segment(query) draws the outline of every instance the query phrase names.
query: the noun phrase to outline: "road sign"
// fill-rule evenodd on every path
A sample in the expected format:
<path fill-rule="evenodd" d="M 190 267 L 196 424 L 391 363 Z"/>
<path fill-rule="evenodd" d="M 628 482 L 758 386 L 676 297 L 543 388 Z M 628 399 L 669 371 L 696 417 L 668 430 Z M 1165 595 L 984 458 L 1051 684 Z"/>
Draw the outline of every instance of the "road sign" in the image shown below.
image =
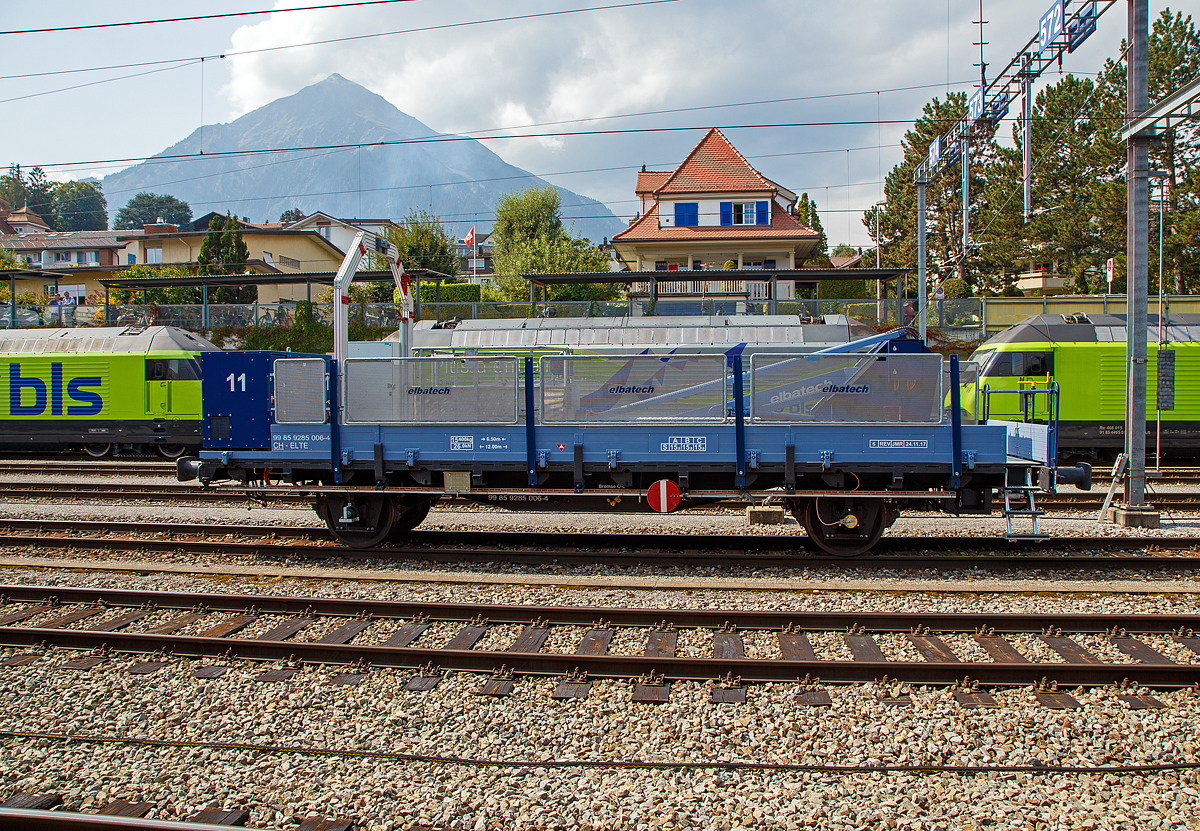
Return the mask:
<path fill-rule="evenodd" d="M 1106 271 L 1107 281 L 1111 290 L 1111 284 L 1113 283 L 1114 275 L 1114 258 L 1108 258 L 1106 265 Z"/>
<path fill-rule="evenodd" d="M 943 286 L 939 285 L 936 290 L 936 299 L 940 300 L 944 299 L 945 295 L 945 290 Z"/>
<path fill-rule="evenodd" d="M 647 492 L 647 499 L 652 509 L 658 512 L 670 512 L 678 508 L 681 501 L 681 492 L 677 483 L 668 479 L 663 479 L 652 484 Z"/>

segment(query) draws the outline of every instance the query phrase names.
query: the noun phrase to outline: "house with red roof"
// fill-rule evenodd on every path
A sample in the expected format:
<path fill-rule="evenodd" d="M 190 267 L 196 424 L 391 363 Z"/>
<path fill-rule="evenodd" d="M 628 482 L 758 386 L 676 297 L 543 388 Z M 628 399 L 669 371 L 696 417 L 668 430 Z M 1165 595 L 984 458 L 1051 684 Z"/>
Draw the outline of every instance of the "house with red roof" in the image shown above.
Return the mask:
<path fill-rule="evenodd" d="M 674 171 L 640 171 L 635 192 L 642 206 L 638 217 L 623 231 L 611 238 L 613 247 L 623 267 L 631 271 L 701 271 L 725 269 L 727 262 L 739 269 L 785 270 L 798 268 L 815 252 L 820 235 L 793 217 L 798 195 L 762 175 L 738 152 L 720 130 L 712 128 Z"/>

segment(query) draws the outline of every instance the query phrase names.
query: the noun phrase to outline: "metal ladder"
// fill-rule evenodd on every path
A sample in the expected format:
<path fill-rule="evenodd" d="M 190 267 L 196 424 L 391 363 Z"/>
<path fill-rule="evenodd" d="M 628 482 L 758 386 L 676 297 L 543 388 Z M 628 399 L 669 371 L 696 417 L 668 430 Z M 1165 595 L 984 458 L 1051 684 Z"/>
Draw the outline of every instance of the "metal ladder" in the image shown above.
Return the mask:
<path fill-rule="evenodd" d="M 1019 485 L 1010 485 L 1007 480 L 1007 472 L 1004 490 L 1004 516 L 1006 520 L 1006 541 L 1048 539 L 1050 535 L 1039 531 L 1037 518 L 1046 512 L 1036 507 L 1035 493 L 1039 488 L 1032 480 L 1032 468 L 1024 467 L 1024 482 Z M 1013 533 L 1013 517 L 1025 516 L 1030 518 L 1032 526 L 1031 533 Z M 1024 500 L 1024 507 L 1013 507 L 1014 500 Z"/>

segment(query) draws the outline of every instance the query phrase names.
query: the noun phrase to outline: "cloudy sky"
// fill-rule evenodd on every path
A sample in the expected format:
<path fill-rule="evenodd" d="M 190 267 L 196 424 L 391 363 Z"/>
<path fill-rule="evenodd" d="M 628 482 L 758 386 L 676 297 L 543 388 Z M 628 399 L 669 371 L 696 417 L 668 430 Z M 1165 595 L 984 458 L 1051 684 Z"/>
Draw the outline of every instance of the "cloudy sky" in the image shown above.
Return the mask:
<path fill-rule="evenodd" d="M 506 160 L 573 190 L 604 201 L 619 217 L 632 217 L 634 173 L 642 164 L 667 170 L 682 159 L 709 126 L 719 126 L 765 176 L 817 200 L 831 242 L 870 243 L 860 212 L 881 198 L 881 177 L 899 160 L 901 133 L 932 97 L 967 89 L 977 76 L 979 0 L 934 0 L 924 3 L 872 0 L 666 0 L 537 0 L 503 3 L 474 0 L 418 0 L 352 8 L 284 12 L 317 1 L 213 0 L 164 3 L 61 0 L 49 3 L 6 3 L 0 31 L 21 30 L 275 9 L 260 16 L 0 36 L 4 56 L 0 93 L 5 129 L 0 132 L 0 164 L 43 165 L 57 179 L 104 175 L 161 150 L 205 124 L 227 121 L 336 72 L 365 86 L 439 132 L 609 131 L 603 134 L 493 140 L 487 145 Z M 1000 68 L 1033 36 L 1048 0 L 984 0 L 986 60 Z M 1064 62 L 1064 72 L 1094 73 L 1118 48 L 1126 29 L 1125 2 L 1101 17 L 1098 33 Z M 752 127 L 830 121 L 830 126 Z M 1151 3 L 1152 20 L 1164 6 Z"/>

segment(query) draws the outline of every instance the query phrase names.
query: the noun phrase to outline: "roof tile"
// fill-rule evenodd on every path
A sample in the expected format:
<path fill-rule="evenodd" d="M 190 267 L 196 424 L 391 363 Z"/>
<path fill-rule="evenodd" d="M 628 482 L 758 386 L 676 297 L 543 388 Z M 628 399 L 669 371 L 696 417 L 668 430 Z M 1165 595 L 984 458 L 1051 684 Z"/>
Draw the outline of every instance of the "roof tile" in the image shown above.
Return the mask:
<path fill-rule="evenodd" d="M 744 192 L 748 191 L 775 192 L 778 187 L 756 171 L 717 128 L 711 128 L 673 173 L 654 191 L 656 195 L 676 193 L 711 192 Z"/>

